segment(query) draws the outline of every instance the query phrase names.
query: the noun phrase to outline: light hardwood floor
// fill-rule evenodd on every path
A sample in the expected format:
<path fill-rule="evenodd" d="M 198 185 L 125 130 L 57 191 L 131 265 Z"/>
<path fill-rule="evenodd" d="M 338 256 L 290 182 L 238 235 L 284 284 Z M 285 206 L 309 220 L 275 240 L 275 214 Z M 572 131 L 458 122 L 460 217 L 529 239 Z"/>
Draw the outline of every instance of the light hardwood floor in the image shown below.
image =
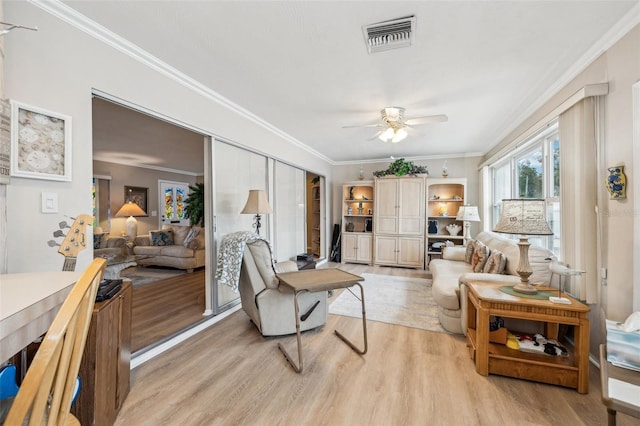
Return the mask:
<path fill-rule="evenodd" d="M 203 320 L 203 314 L 205 307 L 205 270 L 202 268 L 191 273 L 133 288 L 132 305 L 132 351 L 136 352 L 152 344 L 156 343 L 193 324 Z"/>
<path fill-rule="evenodd" d="M 372 321 L 368 321 L 369 351 L 365 356 L 358 356 L 332 333 L 338 328 L 356 342 L 361 342 L 361 319 L 331 315 L 323 328 L 304 333 L 302 338 L 306 369 L 299 375 L 295 373 L 277 348 L 277 342 L 283 342 L 290 351 L 295 351 L 295 336 L 263 338 L 241 310 L 220 322 L 132 371 L 131 390 L 115 425 L 454 425 L 606 425 L 606 411 L 601 403 L 597 368 L 590 366 L 590 394 L 582 395 L 571 389 L 497 376 L 482 377 L 476 373 L 462 336 L 431 332 Z M 352 272 L 427 277 L 429 272 L 389 268 L 329 264 Z M 618 425 L 640 425 L 640 420 L 618 414 Z"/>

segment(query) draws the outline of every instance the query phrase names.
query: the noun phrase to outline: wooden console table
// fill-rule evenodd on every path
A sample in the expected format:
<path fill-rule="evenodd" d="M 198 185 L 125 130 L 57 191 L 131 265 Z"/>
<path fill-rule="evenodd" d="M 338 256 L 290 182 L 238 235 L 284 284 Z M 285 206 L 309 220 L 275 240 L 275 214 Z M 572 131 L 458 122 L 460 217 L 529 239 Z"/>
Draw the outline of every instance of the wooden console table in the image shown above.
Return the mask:
<path fill-rule="evenodd" d="M 476 372 L 483 375 L 495 374 L 525 379 L 574 388 L 580 393 L 588 393 L 589 375 L 589 322 L 587 315 L 589 308 L 571 297 L 571 304 L 555 304 L 549 301 L 508 295 L 500 290 L 505 283 L 469 282 L 467 314 L 468 321 L 467 340 L 471 356 L 475 361 Z M 575 327 L 574 337 L 575 345 L 569 356 L 552 356 L 532 353 L 511 349 L 504 345 L 489 342 L 489 328 L 490 316 L 497 316 L 543 322 L 545 327 L 545 337 L 558 340 L 558 324 L 571 325 Z M 542 290 L 554 290 L 549 288 L 538 288 Z"/>
<path fill-rule="evenodd" d="M 111 298 L 95 304 L 88 336 L 84 351 L 79 373 L 82 385 L 78 399 L 72 408 L 72 412 L 78 419 L 82 425 L 112 425 L 115 421 L 118 413 L 129 391 L 130 385 L 131 323 L 132 291 L 131 280 L 123 280 L 122 289 Z"/>

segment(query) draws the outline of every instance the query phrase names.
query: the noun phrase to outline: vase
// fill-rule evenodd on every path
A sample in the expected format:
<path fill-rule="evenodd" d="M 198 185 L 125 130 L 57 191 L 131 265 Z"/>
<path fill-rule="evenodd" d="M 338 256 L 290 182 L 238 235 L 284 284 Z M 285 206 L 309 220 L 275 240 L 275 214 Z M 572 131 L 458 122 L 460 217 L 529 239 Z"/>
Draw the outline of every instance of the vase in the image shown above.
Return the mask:
<path fill-rule="evenodd" d="M 429 220 L 428 223 L 428 233 L 431 234 L 437 234 L 438 232 L 438 221 L 436 220 Z"/>
<path fill-rule="evenodd" d="M 614 200 L 619 199 L 626 199 L 626 177 L 624 173 L 624 166 L 617 166 L 608 168 L 609 174 L 607 181 L 607 188 L 610 194 L 610 199 Z"/>

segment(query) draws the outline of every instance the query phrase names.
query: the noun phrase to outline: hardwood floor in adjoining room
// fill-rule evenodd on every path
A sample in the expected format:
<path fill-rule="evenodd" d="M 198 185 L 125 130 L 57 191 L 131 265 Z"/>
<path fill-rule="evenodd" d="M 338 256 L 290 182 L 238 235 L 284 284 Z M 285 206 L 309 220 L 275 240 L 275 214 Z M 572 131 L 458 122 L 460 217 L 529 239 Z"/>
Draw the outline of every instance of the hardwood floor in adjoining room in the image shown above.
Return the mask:
<path fill-rule="evenodd" d="M 368 320 L 369 353 L 359 356 L 333 334 L 337 328 L 358 344 L 361 340 L 361 319 L 332 315 L 324 327 L 304 333 L 302 337 L 305 367 L 302 374 L 295 373 L 277 348 L 280 341 L 295 354 L 296 337 L 263 338 L 241 310 L 175 347 L 131 371 L 131 390 L 116 421 L 118 425 L 338 425 L 606 425 L 606 411 L 600 400 L 598 369 L 590 366 L 590 394 L 582 395 L 571 389 L 493 375 L 486 377 L 476 374 L 463 336 L 432 332 Z M 357 274 L 370 273 L 429 278 L 429 272 L 389 268 L 330 264 Z M 637 425 L 638 420 L 618 413 L 618 426 Z"/>
<path fill-rule="evenodd" d="M 132 352 L 135 352 L 174 334 L 204 319 L 203 314 L 205 307 L 205 269 L 201 268 L 190 273 L 133 288 L 132 307 Z"/>

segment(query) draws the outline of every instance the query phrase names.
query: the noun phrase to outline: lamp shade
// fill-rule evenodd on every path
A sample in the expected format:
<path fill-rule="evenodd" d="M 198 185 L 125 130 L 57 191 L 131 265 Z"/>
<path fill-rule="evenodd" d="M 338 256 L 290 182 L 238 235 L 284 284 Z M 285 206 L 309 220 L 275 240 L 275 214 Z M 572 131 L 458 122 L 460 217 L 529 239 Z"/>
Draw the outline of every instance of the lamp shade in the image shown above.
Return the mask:
<path fill-rule="evenodd" d="M 129 201 L 122 206 L 115 215 L 117 217 L 130 217 L 145 216 L 148 214 L 136 204 L 131 201 Z"/>
<path fill-rule="evenodd" d="M 460 207 L 457 213 L 456 220 L 474 222 L 480 222 L 480 219 L 477 206 L 470 206 L 466 205 Z"/>
<path fill-rule="evenodd" d="M 502 202 L 502 213 L 494 229 L 495 232 L 510 234 L 531 235 L 552 235 L 553 233 L 548 224 L 546 218 L 546 209 L 545 200 L 541 199 L 504 199 Z"/>
<path fill-rule="evenodd" d="M 248 198 L 246 204 L 240 214 L 271 214 L 272 210 L 268 202 L 267 196 L 265 190 L 250 190 Z"/>

